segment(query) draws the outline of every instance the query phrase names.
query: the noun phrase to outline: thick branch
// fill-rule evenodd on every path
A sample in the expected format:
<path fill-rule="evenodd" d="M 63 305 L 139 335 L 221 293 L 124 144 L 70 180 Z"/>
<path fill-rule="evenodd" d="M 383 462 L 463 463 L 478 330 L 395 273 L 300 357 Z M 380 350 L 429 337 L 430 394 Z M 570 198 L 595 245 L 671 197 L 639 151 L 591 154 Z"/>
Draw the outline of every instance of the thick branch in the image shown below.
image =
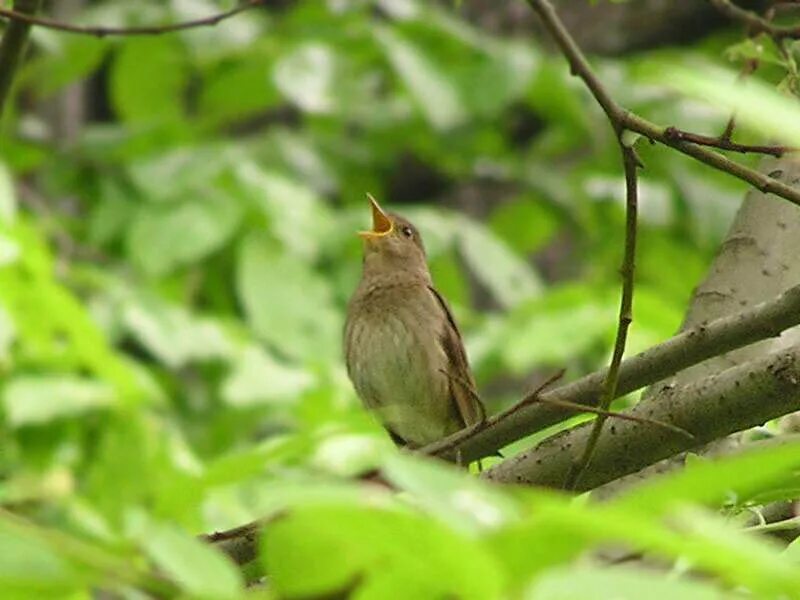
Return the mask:
<path fill-rule="evenodd" d="M 35 17 L 32 12 L 23 10 L 19 6 L 20 2 L 15 3 L 15 9 L 11 10 L 0 7 L 0 17 L 7 19 L 11 22 L 9 29 L 16 24 L 29 27 L 33 25 L 68 33 L 88 35 L 98 37 L 113 36 L 148 35 L 157 35 L 195 28 L 215 25 L 227 19 L 257 6 L 267 5 L 268 0 L 245 0 L 239 5 L 227 11 L 193 20 L 157 26 L 114 27 L 100 26 L 85 26 L 75 25 L 43 17 Z"/>
<path fill-rule="evenodd" d="M 666 387 L 658 394 L 640 403 L 628 412 L 652 419 L 669 422 L 693 433 L 697 441 L 692 442 L 661 429 L 651 428 L 627 421 L 619 421 L 610 427 L 609 434 L 599 440 L 592 468 L 584 473 L 577 489 L 588 490 L 634 472 L 675 454 L 754 426 L 800 409 L 800 345 L 733 368 L 681 388 Z M 509 459 L 484 472 L 482 476 L 492 481 L 561 487 L 576 457 L 585 447 L 590 435 L 590 426 L 580 426 L 549 438 L 535 447 Z"/>
<path fill-rule="evenodd" d="M 694 327 L 621 363 L 617 394 L 618 397 L 659 381 L 675 373 L 705 360 L 770 337 L 776 337 L 783 331 L 800 324 L 800 286 L 795 286 L 774 299 L 737 314 L 720 318 L 705 325 Z M 501 419 L 495 417 L 488 420 L 486 426 L 467 435 L 460 432 L 423 449 L 425 453 L 445 456 L 453 460 L 458 450 L 463 460 L 470 461 L 490 455 L 510 443 L 563 420 L 570 412 L 540 403 L 525 406 Z M 606 374 L 604 369 L 552 390 L 540 393 L 543 401 L 565 401 L 593 406 L 597 403 Z"/>
<path fill-rule="evenodd" d="M 2 116 L 3 108 L 7 99 L 12 83 L 23 54 L 31 24 L 21 21 L 13 21 L 7 28 L 0 43 L 0 116 Z M 37 12 L 42 0 L 15 0 L 14 7 L 16 12 L 29 17 Z"/>

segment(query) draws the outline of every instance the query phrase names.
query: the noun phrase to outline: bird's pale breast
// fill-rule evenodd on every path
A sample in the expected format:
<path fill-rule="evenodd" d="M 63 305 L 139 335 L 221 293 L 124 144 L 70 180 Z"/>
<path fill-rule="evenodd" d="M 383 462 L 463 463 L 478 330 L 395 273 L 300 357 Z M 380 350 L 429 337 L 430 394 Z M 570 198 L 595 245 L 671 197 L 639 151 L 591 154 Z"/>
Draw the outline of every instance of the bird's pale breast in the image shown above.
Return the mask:
<path fill-rule="evenodd" d="M 447 358 L 441 344 L 442 312 L 427 286 L 417 285 L 383 290 L 378 288 L 356 297 L 350 309 L 345 334 L 345 348 L 348 371 L 358 393 L 365 405 L 376 412 L 389 429 L 413 446 L 420 446 L 442 438 L 464 426 L 451 399 L 449 379 L 441 370 L 447 368 Z"/>

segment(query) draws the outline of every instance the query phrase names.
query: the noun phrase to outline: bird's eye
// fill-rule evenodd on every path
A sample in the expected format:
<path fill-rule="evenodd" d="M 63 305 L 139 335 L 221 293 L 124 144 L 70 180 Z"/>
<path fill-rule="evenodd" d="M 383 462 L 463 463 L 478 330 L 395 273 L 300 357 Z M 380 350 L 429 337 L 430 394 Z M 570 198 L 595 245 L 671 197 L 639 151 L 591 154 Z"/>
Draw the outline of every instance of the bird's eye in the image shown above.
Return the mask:
<path fill-rule="evenodd" d="M 413 229 L 409 226 L 403 226 L 401 230 L 403 234 L 404 235 L 408 238 L 412 238 L 414 234 L 414 233 Z"/>

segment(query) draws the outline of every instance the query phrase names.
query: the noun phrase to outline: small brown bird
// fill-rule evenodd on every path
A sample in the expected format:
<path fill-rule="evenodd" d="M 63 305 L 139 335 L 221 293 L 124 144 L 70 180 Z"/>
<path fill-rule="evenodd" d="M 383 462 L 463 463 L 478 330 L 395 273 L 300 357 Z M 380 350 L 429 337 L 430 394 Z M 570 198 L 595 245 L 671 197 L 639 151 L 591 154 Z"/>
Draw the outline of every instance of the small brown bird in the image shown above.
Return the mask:
<path fill-rule="evenodd" d="M 448 305 L 442 296 L 434 289 L 420 235 L 412 224 L 398 215 L 385 213 L 372 196 L 368 195 L 372 210 L 373 229 L 358 234 L 365 240 L 362 278 L 349 304 L 344 336 L 344 349 L 348 373 L 360 398 L 367 408 L 374 411 L 397 444 L 414 448 L 423 446 L 485 419 L 485 411 L 478 398 L 460 334 Z"/>

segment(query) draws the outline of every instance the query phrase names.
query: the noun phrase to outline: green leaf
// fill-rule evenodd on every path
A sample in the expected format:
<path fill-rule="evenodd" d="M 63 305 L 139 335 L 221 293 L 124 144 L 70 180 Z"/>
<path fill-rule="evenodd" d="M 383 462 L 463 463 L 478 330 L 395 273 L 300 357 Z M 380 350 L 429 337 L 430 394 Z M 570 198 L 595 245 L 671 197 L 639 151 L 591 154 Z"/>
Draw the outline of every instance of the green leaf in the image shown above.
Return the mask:
<path fill-rule="evenodd" d="M 800 468 L 800 442 L 795 441 L 766 447 L 749 449 L 737 455 L 720 458 L 713 461 L 696 461 L 678 472 L 657 478 L 631 490 L 612 501 L 615 506 L 658 514 L 683 503 L 719 504 L 732 492 L 744 500 L 770 486 L 784 481 L 787 475 Z"/>
<path fill-rule="evenodd" d="M 413 590 L 417 597 L 450 597 L 483 599 L 498 597 L 502 579 L 499 564 L 473 539 L 456 533 L 421 515 L 410 512 L 353 506 L 321 506 L 294 509 L 267 528 L 263 538 L 262 557 L 275 588 L 283 597 L 317 596 L 329 593 L 356 590 L 359 598 L 405 597 L 405 590 Z"/>
<path fill-rule="evenodd" d="M 261 348 L 252 346 L 247 348 L 233 361 L 234 367 L 223 383 L 221 389 L 222 398 L 232 406 L 243 407 L 264 404 L 286 403 L 296 404 L 302 395 L 314 382 L 314 378 L 309 372 L 279 363 Z"/>
<path fill-rule="evenodd" d="M 131 299 L 124 304 L 122 311 L 123 324 L 132 335 L 150 352 L 166 365 L 174 369 L 181 367 L 193 361 L 202 361 L 230 358 L 234 352 L 233 345 L 220 324 L 212 319 L 196 317 L 180 306 L 168 305 L 153 298 L 140 297 Z"/>
<path fill-rule="evenodd" d="M 310 268 L 307 263 L 289 254 L 265 236 L 253 234 L 245 238 L 240 245 L 237 267 L 237 293 L 243 306 L 248 321 L 257 335 L 291 357 L 324 361 L 340 355 L 341 315 L 333 306 L 331 289 L 328 282 Z"/>
<path fill-rule="evenodd" d="M 81 579 L 69 563 L 56 553 L 51 547 L 36 536 L 25 535 L 18 527 L 10 527 L 0 518 L 0 594 L 5 598 L 20 598 L 57 597 L 74 589 L 81 583 Z"/>
<path fill-rule="evenodd" d="M 180 267 L 194 263 L 222 247 L 234 233 L 240 223 L 242 212 L 238 199 L 220 187 L 209 187 L 183 202 L 166 204 L 145 204 L 140 207 L 128 231 L 127 240 L 127 250 L 132 260 L 149 276 L 162 276 Z"/>
<path fill-rule="evenodd" d="M 385 52 L 393 67 L 415 101 L 419 109 L 433 127 L 440 130 L 450 129 L 464 122 L 468 116 L 463 107 L 464 103 L 456 88 L 442 72 L 411 41 L 400 36 L 397 32 L 385 27 L 375 27 L 374 32 L 376 39 Z"/>
<path fill-rule="evenodd" d="M 474 274 L 489 290 L 492 294 L 505 308 L 509 308 L 523 300 L 533 297 L 541 291 L 542 285 L 533 268 L 520 258 L 502 241 L 484 227 L 466 220 L 458 228 L 458 240 L 460 252 Z"/>
<path fill-rule="evenodd" d="M 320 242 L 329 231 L 333 219 L 329 209 L 312 189 L 298 181 L 276 172 L 262 170 L 253 161 L 242 161 L 236 168 L 236 177 L 245 186 L 246 194 L 253 199 L 270 222 L 272 235 L 283 243 L 290 252 L 308 260 L 315 259 L 319 252 Z"/>
<path fill-rule="evenodd" d="M 490 486 L 479 481 L 462 470 L 435 461 L 397 455 L 393 455 L 386 458 L 380 473 L 399 488 L 413 495 L 415 504 L 419 505 L 456 529 L 475 532 L 496 527 L 507 522 L 516 520 L 520 514 L 516 504 L 509 498 Z"/>
<path fill-rule="evenodd" d="M 16 195 L 11 172 L 5 164 L 0 161 L 0 223 L 10 224 L 15 218 L 17 207 Z"/>
<path fill-rule="evenodd" d="M 243 584 L 241 576 L 233 564 L 225 557 L 212 548 L 174 526 L 150 521 L 140 514 L 142 521 L 134 524 L 137 538 L 147 554 L 161 570 L 195 598 L 219 599 L 238 598 L 243 592 Z"/>
<path fill-rule="evenodd" d="M 60 418 L 78 415 L 91 410 L 108 407 L 115 402 L 113 389 L 106 384 L 90 379 L 65 375 L 18 375 L 7 383 L 3 392 L 3 400 L 8 420 L 11 425 L 18 426 L 41 424 Z"/>
<path fill-rule="evenodd" d="M 330 46 L 316 42 L 308 42 L 297 47 L 277 61 L 274 67 L 273 78 L 276 86 L 284 96 L 305 112 L 322 114 L 331 112 L 335 106 L 334 90 L 336 57 Z"/>
<path fill-rule="evenodd" d="M 697 581 L 684 580 L 666 576 L 659 572 L 619 568 L 579 567 L 581 568 L 564 568 L 551 571 L 545 574 L 529 587 L 523 597 L 527 600 L 576 600 L 586 598 L 614 598 L 614 600 L 638 600 L 644 598 L 651 600 L 672 600 L 678 598 L 682 600 L 722 600 L 729 597 L 711 586 Z"/>
<path fill-rule="evenodd" d="M 671 64 L 659 66 L 654 79 L 686 95 L 702 99 L 722 109 L 728 113 L 736 113 L 737 122 L 748 125 L 755 130 L 794 146 L 800 145 L 800 110 L 795 99 L 786 96 L 756 79 L 751 79 L 747 85 L 741 85 L 735 73 L 707 64 L 701 64 L 689 66 Z"/>
<path fill-rule="evenodd" d="M 110 89 L 111 99 L 116 112 L 123 121 L 131 122 L 172 121 L 182 118 L 185 88 L 188 82 L 188 70 L 178 38 L 174 36 L 127 38 L 116 52 L 111 71 Z"/>

